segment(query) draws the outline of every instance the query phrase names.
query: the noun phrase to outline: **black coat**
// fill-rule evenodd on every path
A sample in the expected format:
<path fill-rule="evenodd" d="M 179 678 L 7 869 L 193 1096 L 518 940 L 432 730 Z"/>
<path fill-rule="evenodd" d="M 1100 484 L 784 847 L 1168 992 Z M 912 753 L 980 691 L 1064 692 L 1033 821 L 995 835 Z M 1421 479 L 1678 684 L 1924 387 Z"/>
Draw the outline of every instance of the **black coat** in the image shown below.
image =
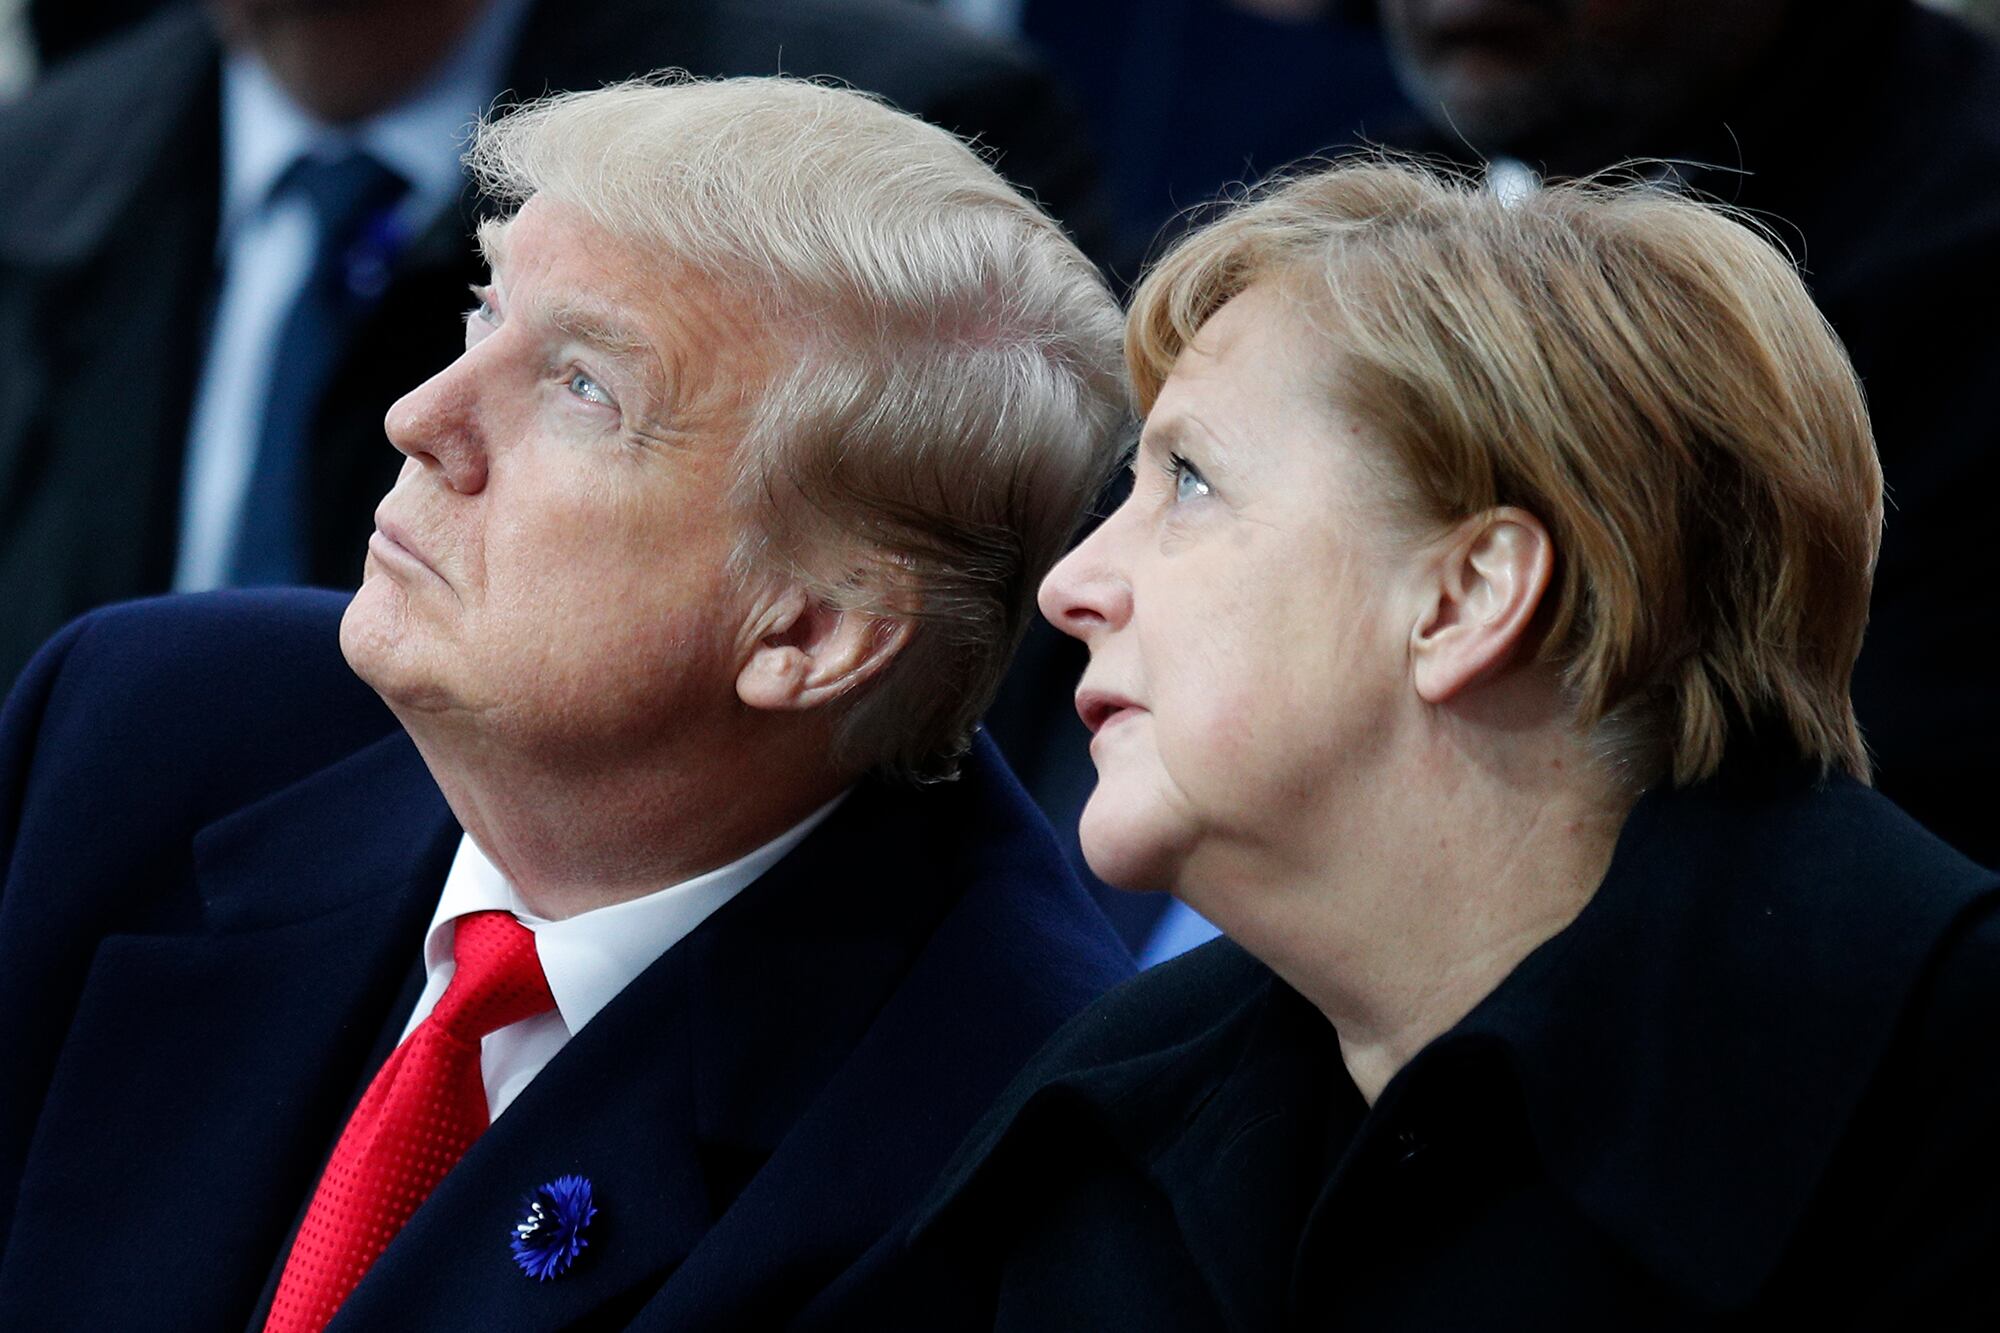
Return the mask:
<path fill-rule="evenodd" d="M 1970 865 L 1873 793 L 1844 778 L 1820 787 L 1768 776 L 1645 798 L 1628 821 L 1604 884 L 1574 924 L 1532 954 L 1472 1013 L 1415 1057 L 1367 1108 L 1344 1071 L 1331 1025 L 1267 969 L 1225 940 L 1139 977 L 1068 1024 L 982 1124 L 926 1209 L 914 1242 L 925 1283 L 891 1289 L 878 1326 L 1028 1330 L 1565 1330 L 2000 1327 L 2000 877 Z"/>
<path fill-rule="evenodd" d="M 374 695 L 348 672 L 334 641 L 343 599 L 325 593 L 279 592 L 170 599 L 96 612 L 51 643 L 0 715 L 0 1327 L 220 1331 L 252 1324 L 345 1116 L 398 1037 L 422 987 L 421 942 L 461 833 L 415 749 Z M 1046 826 L 983 741 L 958 782 L 914 788 L 865 781 L 794 850 L 644 971 L 568 1042 L 441 1183 L 350 1296 L 332 1329 L 848 1329 L 847 1289 L 900 1261 L 900 1223 L 981 1111 L 1059 1022 L 1130 970 L 1129 958 L 1064 866 Z M 538 1284 L 515 1269 L 507 1244 L 526 1194 L 570 1172 L 590 1178 L 600 1212 L 589 1249 L 566 1276 Z"/>
<path fill-rule="evenodd" d="M 56 628 L 93 605 L 166 590 L 173 574 L 185 443 L 213 289 L 220 174 L 220 45 L 198 10 L 182 6 L 59 68 L 23 102 L 0 109 L 0 692 Z M 1053 84 L 1019 56 L 914 5 L 879 0 L 538 0 L 519 37 L 506 86 L 519 95 L 582 88 L 673 65 L 703 76 L 785 73 L 835 76 L 948 128 L 981 137 L 1008 176 L 1035 192 L 1091 246 L 1102 231 L 1090 159 Z M 458 206 L 398 256 L 388 288 L 328 384 L 308 470 L 309 582 L 339 588 L 357 583 L 374 507 L 393 482 L 402 458 L 385 442 L 382 419 L 391 403 L 459 354 L 467 287 L 483 274 L 470 237 L 481 202 L 468 190 Z"/>
<path fill-rule="evenodd" d="M 2000 354 L 2000 156 L 2000 46 L 1988 35 L 1910 0 L 1823 0 L 1791 6 L 1789 25 L 1767 60 L 1744 77 L 1743 92 L 1628 148 L 1634 154 L 1683 163 L 1680 175 L 1696 191 L 1752 213 L 1794 255 L 1818 304 L 1849 350 L 1866 395 L 1890 497 L 1869 629 L 1852 684 L 1855 704 L 1883 792 L 1975 861 L 2000 867 L 2000 678 L 1973 645 L 2000 638 L 2000 598 L 1993 597 L 1981 548 L 2000 489 L 2000 418 L 1993 390 Z M 1419 150 L 1463 154 L 1465 145 L 1427 130 L 1390 137 Z"/>

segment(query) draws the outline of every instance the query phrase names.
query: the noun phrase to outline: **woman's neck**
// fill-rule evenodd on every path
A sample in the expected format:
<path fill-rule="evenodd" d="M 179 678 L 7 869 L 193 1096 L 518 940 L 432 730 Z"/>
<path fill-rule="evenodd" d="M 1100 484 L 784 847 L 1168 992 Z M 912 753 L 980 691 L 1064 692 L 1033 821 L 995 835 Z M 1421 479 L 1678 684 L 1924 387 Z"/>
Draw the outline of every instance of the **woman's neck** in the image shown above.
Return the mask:
<path fill-rule="evenodd" d="M 1464 1017 L 1536 948 L 1575 920 L 1602 881 L 1632 799 L 1614 791 L 1578 743 L 1566 740 L 1528 760 L 1465 765 L 1462 753 L 1433 768 L 1386 776 L 1379 789 L 1390 796 L 1345 820 L 1328 820 L 1313 849 L 1281 866 L 1241 867 L 1234 883 L 1259 887 L 1188 895 L 1191 902 L 1320 1009 L 1337 1030 L 1348 1073 L 1369 1103 L 1417 1052 Z"/>

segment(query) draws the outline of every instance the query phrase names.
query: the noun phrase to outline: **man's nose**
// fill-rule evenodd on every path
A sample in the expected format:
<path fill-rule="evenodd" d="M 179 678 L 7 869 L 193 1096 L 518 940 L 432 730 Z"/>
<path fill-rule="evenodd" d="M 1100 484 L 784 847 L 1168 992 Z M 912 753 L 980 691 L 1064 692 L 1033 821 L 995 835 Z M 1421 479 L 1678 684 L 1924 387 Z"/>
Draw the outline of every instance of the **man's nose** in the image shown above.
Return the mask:
<path fill-rule="evenodd" d="M 1118 555 L 1121 507 L 1053 568 L 1041 585 L 1037 600 L 1042 614 L 1057 629 L 1089 644 L 1099 632 L 1121 628 L 1130 618 L 1132 602 L 1130 585 Z"/>
<path fill-rule="evenodd" d="M 488 455 L 474 386 L 463 357 L 393 403 L 383 422 L 389 440 L 400 452 L 428 467 L 437 467 L 449 489 L 464 494 L 476 494 L 486 485 Z"/>

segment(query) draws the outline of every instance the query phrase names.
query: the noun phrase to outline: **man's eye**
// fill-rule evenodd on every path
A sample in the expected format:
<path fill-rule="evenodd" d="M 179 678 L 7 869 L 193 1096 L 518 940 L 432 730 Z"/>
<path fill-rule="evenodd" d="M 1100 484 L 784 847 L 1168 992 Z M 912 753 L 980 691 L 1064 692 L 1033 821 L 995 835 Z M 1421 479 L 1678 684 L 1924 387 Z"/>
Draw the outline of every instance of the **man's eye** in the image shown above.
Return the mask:
<path fill-rule="evenodd" d="M 1197 468 L 1181 455 L 1175 454 L 1169 458 L 1169 470 L 1174 479 L 1176 503 L 1183 502 L 1210 494 L 1210 486 Z"/>
<path fill-rule="evenodd" d="M 585 371 L 573 371 L 566 383 L 571 393 L 584 400 L 598 405 L 613 406 L 613 400 L 608 392 Z"/>
<path fill-rule="evenodd" d="M 468 324 L 475 320 L 488 325 L 497 324 L 497 312 L 492 302 L 490 291 L 485 288 L 475 285 L 470 288 L 474 301 L 473 307 L 466 312 L 466 320 Z"/>

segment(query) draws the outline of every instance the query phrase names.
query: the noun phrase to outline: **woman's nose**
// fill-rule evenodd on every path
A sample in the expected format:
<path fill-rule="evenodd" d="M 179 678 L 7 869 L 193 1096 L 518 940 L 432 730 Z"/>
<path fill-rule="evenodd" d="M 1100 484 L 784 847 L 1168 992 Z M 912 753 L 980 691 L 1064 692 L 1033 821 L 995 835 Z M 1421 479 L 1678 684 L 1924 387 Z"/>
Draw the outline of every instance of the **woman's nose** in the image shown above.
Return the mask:
<path fill-rule="evenodd" d="M 1121 507 L 1055 566 L 1041 584 L 1037 601 L 1042 614 L 1056 629 L 1089 643 L 1097 633 L 1122 627 L 1130 618 L 1131 594 L 1129 582 L 1117 556 Z"/>
<path fill-rule="evenodd" d="M 438 468 L 449 488 L 462 494 L 476 494 L 486 484 L 488 451 L 482 434 L 475 381 L 464 356 L 393 403 L 383 422 L 389 440 L 399 451 L 420 463 Z"/>

